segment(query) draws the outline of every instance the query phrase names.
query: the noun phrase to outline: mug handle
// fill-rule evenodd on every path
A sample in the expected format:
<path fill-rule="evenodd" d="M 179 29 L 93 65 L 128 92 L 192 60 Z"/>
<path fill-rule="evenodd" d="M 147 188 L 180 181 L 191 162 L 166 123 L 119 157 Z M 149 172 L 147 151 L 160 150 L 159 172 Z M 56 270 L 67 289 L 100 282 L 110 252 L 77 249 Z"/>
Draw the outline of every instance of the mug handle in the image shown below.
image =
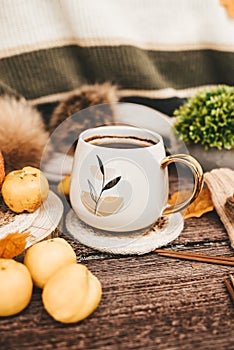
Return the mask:
<path fill-rule="evenodd" d="M 173 205 L 170 206 L 164 209 L 162 216 L 167 215 L 178 212 L 184 209 L 196 199 L 200 192 L 202 188 L 203 184 L 203 171 L 201 166 L 196 159 L 189 155 L 185 154 L 176 154 L 178 155 L 174 155 L 168 156 L 162 160 L 161 165 L 162 169 L 166 169 L 165 168 L 172 163 L 176 162 L 181 163 L 187 166 L 192 171 L 194 178 L 194 186 L 193 191 L 190 197 L 184 201 L 180 203 Z"/>

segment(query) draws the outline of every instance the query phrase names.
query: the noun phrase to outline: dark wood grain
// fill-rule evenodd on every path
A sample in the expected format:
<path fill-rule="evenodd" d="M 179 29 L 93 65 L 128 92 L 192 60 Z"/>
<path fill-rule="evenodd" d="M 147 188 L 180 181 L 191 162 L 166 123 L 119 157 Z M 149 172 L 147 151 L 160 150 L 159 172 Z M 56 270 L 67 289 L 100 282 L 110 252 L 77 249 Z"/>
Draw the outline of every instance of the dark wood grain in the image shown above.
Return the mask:
<path fill-rule="evenodd" d="M 69 237 L 64 236 L 72 245 L 76 252 L 78 261 L 83 263 L 102 281 L 103 291 L 103 296 L 100 306 L 90 317 L 80 323 L 67 325 L 56 322 L 47 314 L 42 305 L 40 289 L 35 289 L 30 305 L 18 315 L 6 318 L 0 318 L 0 349 L 44 349 L 89 349 L 133 349 L 184 350 L 197 349 L 201 350 L 214 349 L 234 349 L 234 308 L 224 283 L 224 278 L 228 278 L 230 273 L 234 274 L 234 268 L 232 267 L 175 259 L 160 256 L 153 252 L 142 256 L 117 256 L 96 251 L 80 244 Z M 185 227 L 178 239 L 168 245 L 171 249 L 175 249 L 215 255 L 234 256 L 226 232 L 215 211 L 206 214 L 200 219 L 193 218 L 185 220 Z"/>
<path fill-rule="evenodd" d="M 186 350 L 189 343 L 191 348 L 199 345 L 199 349 L 213 348 L 219 345 L 219 349 L 228 349 L 228 345 L 234 344 L 234 327 L 233 322 L 234 310 L 226 292 L 222 279 L 234 270 L 227 267 L 204 264 L 195 264 L 189 262 L 160 257 L 154 253 L 139 257 L 108 258 L 87 260 L 86 264 L 101 280 L 103 287 L 103 298 L 100 306 L 92 316 L 79 324 L 65 326 L 54 321 L 47 315 L 41 304 L 39 290 L 35 291 L 30 306 L 18 316 L 1 319 L 0 344 L 0 349 L 18 348 L 50 349 L 54 348 L 89 349 L 154 349 L 155 344 L 160 349 L 181 348 Z M 226 245 L 221 246 L 216 244 L 211 252 L 230 254 L 230 248 Z M 210 248 L 204 248 L 203 252 L 209 253 Z"/>

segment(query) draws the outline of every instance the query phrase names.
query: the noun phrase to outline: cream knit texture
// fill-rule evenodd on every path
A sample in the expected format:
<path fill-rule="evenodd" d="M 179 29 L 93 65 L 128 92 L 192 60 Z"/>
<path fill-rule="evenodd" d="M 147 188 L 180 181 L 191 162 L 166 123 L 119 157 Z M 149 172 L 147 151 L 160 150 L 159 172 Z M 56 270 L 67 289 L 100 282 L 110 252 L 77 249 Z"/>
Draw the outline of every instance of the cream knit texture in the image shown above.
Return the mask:
<path fill-rule="evenodd" d="M 234 19 L 230 17 L 218 0 L 73 0 L 3 0 L 1 4 L 0 19 L 0 69 L 1 89 L 14 90 L 34 103 L 39 102 L 53 101 L 75 88 L 85 83 L 102 82 L 107 80 L 120 86 L 122 96 L 134 95 L 154 98 L 183 97 L 188 96 L 201 87 L 221 83 L 232 85 L 233 80 L 227 75 L 233 76 L 232 71 L 228 73 L 223 71 L 230 69 L 234 55 Z"/>

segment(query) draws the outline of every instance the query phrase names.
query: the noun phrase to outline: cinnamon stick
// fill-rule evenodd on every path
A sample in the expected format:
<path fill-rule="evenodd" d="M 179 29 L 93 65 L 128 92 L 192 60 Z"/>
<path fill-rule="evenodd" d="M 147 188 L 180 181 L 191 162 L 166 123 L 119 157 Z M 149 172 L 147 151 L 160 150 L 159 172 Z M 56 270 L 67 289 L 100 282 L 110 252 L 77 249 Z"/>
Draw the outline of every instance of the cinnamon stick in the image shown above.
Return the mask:
<path fill-rule="evenodd" d="M 231 298 L 234 303 L 234 291 L 231 285 L 227 279 L 224 279 L 224 282 Z"/>
<path fill-rule="evenodd" d="M 232 274 L 230 274 L 230 278 L 232 283 L 233 289 L 234 287 L 234 278 Z"/>
<path fill-rule="evenodd" d="M 169 250 L 157 249 L 154 251 L 160 255 L 173 258 L 196 261 L 208 263 L 218 264 L 223 265 L 234 266 L 234 258 L 222 256 L 214 256 L 203 254 L 194 253 L 177 251 Z"/>

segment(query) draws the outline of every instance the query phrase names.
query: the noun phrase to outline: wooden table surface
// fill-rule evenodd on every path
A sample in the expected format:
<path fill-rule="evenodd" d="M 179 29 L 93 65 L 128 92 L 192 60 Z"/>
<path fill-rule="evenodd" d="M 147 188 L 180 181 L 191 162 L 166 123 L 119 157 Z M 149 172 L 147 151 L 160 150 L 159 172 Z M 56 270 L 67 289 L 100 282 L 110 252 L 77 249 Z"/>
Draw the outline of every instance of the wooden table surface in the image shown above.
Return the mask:
<path fill-rule="evenodd" d="M 98 308 L 90 317 L 79 323 L 67 325 L 57 323 L 47 314 L 42 305 L 40 289 L 35 289 L 30 305 L 18 315 L 6 318 L 0 318 L 0 349 L 90 349 L 163 349 L 167 350 L 214 349 L 234 349 L 234 306 L 230 299 L 223 281 L 230 273 L 234 273 L 233 267 L 186 261 L 159 256 L 154 252 L 140 256 L 116 256 L 99 252 L 81 245 L 70 238 L 66 237 L 75 249 L 78 261 L 84 263 L 101 281 L 103 288 L 103 295 L 101 303 Z M 185 219 L 185 227 L 179 238 L 168 245 L 171 249 L 190 251 L 215 255 L 233 256 L 233 251 L 230 246 L 227 234 L 215 211 L 198 218 Z"/>

